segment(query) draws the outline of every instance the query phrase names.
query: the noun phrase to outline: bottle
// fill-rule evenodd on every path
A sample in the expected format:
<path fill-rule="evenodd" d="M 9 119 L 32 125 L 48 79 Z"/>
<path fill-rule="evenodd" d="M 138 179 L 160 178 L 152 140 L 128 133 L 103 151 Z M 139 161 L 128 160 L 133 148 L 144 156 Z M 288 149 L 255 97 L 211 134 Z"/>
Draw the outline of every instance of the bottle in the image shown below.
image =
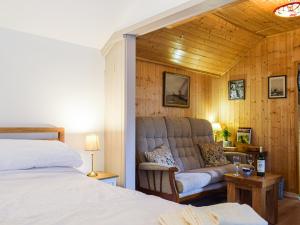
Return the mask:
<path fill-rule="evenodd" d="M 257 176 L 261 176 L 261 177 L 265 176 L 265 158 L 263 150 L 263 148 L 264 147 L 260 146 L 259 155 L 257 161 Z"/>

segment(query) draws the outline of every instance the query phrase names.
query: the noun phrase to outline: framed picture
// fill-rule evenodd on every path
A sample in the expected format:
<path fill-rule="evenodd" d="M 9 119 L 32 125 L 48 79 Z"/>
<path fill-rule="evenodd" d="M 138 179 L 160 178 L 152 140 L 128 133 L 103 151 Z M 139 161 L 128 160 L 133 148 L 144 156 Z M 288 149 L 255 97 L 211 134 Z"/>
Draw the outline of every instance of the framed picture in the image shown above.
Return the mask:
<path fill-rule="evenodd" d="M 300 63 L 298 66 L 298 73 L 297 80 L 298 88 L 298 92 L 300 92 Z"/>
<path fill-rule="evenodd" d="M 269 99 L 282 98 L 286 98 L 287 96 L 287 76 L 285 75 L 281 75 L 277 76 L 272 76 L 268 77 L 268 97 Z"/>
<path fill-rule="evenodd" d="M 166 72 L 164 72 L 163 75 L 163 82 L 164 80 L 163 89 L 163 106 L 172 107 L 181 107 L 188 108 L 190 104 L 190 77 L 183 75 Z"/>
<path fill-rule="evenodd" d="M 230 80 L 228 83 L 228 96 L 229 100 L 236 100 L 245 99 L 245 80 Z"/>
<path fill-rule="evenodd" d="M 247 144 L 251 144 L 251 138 L 252 132 L 252 128 L 249 128 L 239 127 L 237 133 L 237 141 L 238 143 Z"/>

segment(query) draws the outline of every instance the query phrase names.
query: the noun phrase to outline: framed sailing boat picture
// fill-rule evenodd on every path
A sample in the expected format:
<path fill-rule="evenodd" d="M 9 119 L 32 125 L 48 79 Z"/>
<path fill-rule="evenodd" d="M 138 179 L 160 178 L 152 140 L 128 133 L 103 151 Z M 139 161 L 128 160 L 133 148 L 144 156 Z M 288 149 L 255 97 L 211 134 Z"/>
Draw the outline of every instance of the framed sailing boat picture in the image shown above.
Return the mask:
<path fill-rule="evenodd" d="M 167 72 L 163 72 L 163 106 L 170 107 L 179 107 L 188 108 L 190 104 L 190 77 L 188 76 L 177 74 Z"/>

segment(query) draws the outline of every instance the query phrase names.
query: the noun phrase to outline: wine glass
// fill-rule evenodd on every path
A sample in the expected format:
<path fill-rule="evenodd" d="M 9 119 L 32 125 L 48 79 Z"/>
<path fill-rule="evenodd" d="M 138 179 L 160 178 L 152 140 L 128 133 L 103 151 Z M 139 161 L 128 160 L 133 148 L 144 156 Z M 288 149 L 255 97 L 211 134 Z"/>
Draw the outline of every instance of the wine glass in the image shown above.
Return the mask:
<path fill-rule="evenodd" d="M 241 175 L 239 173 L 239 168 L 241 160 L 240 156 L 233 156 L 233 163 L 235 167 L 235 174 L 233 175 L 237 176 Z"/>
<path fill-rule="evenodd" d="M 254 163 L 253 156 L 254 155 L 249 154 L 247 156 L 247 161 L 252 168 L 253 166 L 253 161 Z"/>

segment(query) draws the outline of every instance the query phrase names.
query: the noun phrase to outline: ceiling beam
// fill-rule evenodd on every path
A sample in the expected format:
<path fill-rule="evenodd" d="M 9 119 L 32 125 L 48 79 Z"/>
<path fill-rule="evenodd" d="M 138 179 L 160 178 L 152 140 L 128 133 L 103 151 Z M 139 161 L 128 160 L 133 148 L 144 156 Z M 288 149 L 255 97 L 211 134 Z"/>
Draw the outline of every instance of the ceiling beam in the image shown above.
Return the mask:
<path fill-rule="evenodd" d="M 212 13 L 212 14 L 217 17 L 227 22 L 228 23 L 232 24 L 233 26 L 238 27 L 238 28 L 253 34 L 254 35 L 264 38 L 267 37 L 263 35 L 248 29 L 245 27 L 231 21 L 224 16 L 219 13 L 218 12 L 218 11 L 215 12 Z"/>
<path fill-rule="evenodd" d="M 148 62 L 160 65 L 171 67 L 184 70 L 186 71 L 190 71 L 196 73 L 200 73 L 201 75 L 205 75 L 213 77 L 220 78 L 221 76 L 221 74 L 212 73 L 201 70 L 193 69 L 179 65 L 171 64 L 158 61 L 154 60 L 147 59 L 142 57 L 136 57 L 137 59 L 138 60 L 146 62 Z"/>
<path fill-rule="evenodd" d="M 199 14 L 188 18 L 184 20 L 177 22 L 173 24 L 171 24 L 167 26 L 165 27 L 169 29 L 175 28 L 179 26 L 183 25 L 192 21 L 200 18 L 208 14 L 210 14 L 216 11 L 218 9 L 213 9 L 211 10 L 206 12 L 199 15 Z M 225 6 L 224 7 L 224 8 L 227 7 L 233 6 L 245 1 L 248 1 L 246 0 L 240 0 L 233 2 L 229 3 Z"/>

